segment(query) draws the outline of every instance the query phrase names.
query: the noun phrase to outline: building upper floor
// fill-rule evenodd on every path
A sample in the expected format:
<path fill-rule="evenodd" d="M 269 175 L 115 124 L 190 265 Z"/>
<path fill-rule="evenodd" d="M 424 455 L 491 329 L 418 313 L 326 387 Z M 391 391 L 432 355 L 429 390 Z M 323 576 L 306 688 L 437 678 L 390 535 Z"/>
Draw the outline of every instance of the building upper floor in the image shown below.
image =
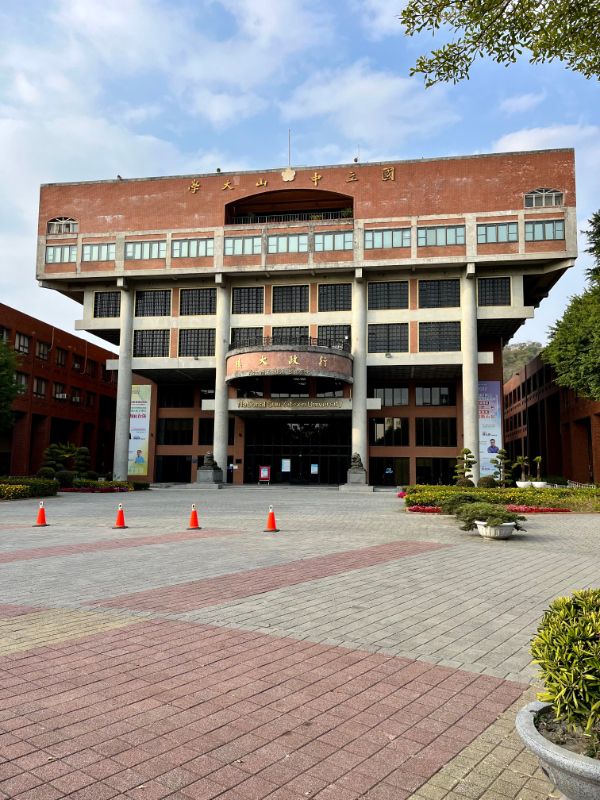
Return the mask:
<path fill-rule="evenodd" d="M 166 275 L 205 272 L 250 272 L 348 269 L 357 266 L 375 269 L 396 263 L 420 265 L 458 264 L 467 262 L 516 264 L 574 257 L 576 253 L 574 154 L 572 150 L 554 150 L 410 161 L 189 176 L 43 185 L 40 200 L 37 271 L 39 279 L 87 281 L 105 275 Z"/>

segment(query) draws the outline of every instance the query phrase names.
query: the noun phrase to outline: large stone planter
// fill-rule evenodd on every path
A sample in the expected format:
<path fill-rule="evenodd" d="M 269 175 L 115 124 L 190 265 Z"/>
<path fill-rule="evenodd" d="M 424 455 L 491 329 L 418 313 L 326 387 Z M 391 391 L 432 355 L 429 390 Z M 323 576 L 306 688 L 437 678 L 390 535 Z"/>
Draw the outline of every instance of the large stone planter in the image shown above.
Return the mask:
<path fill-rule="evenodd" d="M 516 729 L 526 747 L 539 759 L 542 769 L 554 783 L 557 789 L 563 793 L 568 800 L 598 800 L 600 796 L 600 761 L 567 750 L 549 741 L 539 733 L 535 725 L 535 716 L 548 705 L 540 702 L 532 702 L 519 711 L 516 721 Z"/>
<path fill-rule="evenodd" d="M 532 486 L 532 482 L 530 481 L 521 481 L 517 480 L 515 485 L 519 488 L 531 488 Z"/>
<path fill-rule="evenodd" d="M 512 537 L 515 527 L 515 523 L 511 522 L 503 523 L 498 526 L 488 526 L 485 521 L 477 521 L 476 519 L 475 524 L 479 533 L 483 538 L 490 539 L 507 539 Z"/>
<path fill-rule="evenodd" d="M 533 481 L 532 484 L 533 488 L 539 489 L 544 488 L 546 488 L 548 484 L 544 481 Z"/>

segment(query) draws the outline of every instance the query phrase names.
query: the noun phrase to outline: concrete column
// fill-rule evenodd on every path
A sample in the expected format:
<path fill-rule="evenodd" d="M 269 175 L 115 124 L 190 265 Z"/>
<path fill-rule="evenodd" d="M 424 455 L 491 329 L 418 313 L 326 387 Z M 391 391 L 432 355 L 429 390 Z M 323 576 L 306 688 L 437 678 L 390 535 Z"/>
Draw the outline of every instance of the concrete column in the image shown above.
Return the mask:
<path fill-rule="evenodd" d="M 225 380 L 226 374 L 226 361 L 229 344 L 231 295 L 230 286 L 224 281 L 223 276 L 217 276 L 221 278 L 221 282 L 217 281 L 216 326 L 215 337 L 215 396 L 213 452 L 214 458 L 218 465 L 223 471 L 224 478 L 227 474 L 228 424 L 228 386 Z"/>
<path fill-rule="evenodd" d="M 468 264 L 466 274 L 461 277 L 461 334 L 462 368 L 463 420 L 464 448 L 469 448 L 479 463 L 479 427 L 478 404 L 479 395 L 478 380 L 478 348 L 477 325 L 477 282 L 474 264 Z M 472 471 L 472 478 L 477 484 L 480 474 L 480 466 L 477 462 Z"/>
<path fill-rule="evenodd" d="M 367 413 L 367 367 L 366 363 L 367 347 L 366 300 L 367 292 L 361 269 L 356 269 L 353 284 L 352 309 L 352 344 L 353 366 L 352 409 L 352 453 L 358 452 L 365 468 L 368 471 Z"/>
<path fill-rule="evenodd" d="M 121 292 L 120 321 L 120 337 L 116 410 L 113 468 L 113 476 L 115 480 L 128 480 L 128 462 L 131 400 L 132 372 L 133 311 L 133 291 L 123 288 Z"/>

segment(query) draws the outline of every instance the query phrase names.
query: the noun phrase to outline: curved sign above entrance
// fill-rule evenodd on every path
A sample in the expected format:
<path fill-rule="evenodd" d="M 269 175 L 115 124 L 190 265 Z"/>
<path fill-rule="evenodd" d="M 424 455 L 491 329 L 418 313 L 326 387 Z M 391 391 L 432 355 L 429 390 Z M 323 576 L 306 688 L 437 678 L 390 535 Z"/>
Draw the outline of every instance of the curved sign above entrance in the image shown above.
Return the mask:
<path fill-rule="evenodd" d="M 348 354 L 323 348 L 307 349 L 293 349 L 289 348 L 275 349 L 255 349 L 251 347 L 244 347 L 231 352 L 227 359 L 226 381 L 230 381 L 239 378 L 280 375 L 314 376 L 340 379 L 348 383 L 352 383 L 352 357 Z"/>

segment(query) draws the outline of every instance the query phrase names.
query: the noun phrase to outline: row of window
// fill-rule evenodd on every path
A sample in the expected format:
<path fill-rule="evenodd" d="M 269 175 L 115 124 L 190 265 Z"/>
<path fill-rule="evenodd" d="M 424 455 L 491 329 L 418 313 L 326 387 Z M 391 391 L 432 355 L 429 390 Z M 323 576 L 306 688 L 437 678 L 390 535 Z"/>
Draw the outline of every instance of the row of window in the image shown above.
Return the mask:
<path fill-rule="evenodd" d="M 54 361 L 57 366 L 62 367 L 67 367 L 68 351 L 62 347 L 53 346 L 48 342 L 37 340 L 35 343 L 35 355 L 38 360 L 47 362 L 50 361 L 52 352 L 54 352 Z M 93 378 L 97 377 L 98 371 L 98 363 L 94 360 L 72 352 L 71 359 L 71 368 L 76 371 Z M 30 353 L 32 339 L 29 335 L 18 332 L 15 335 L 14 350 L 24 356 Z M 110 382 L 112 379 L 112 373 L 107 371 L 102 365 L 102 379 Z"/>
<path fill-rule="evenodd" d="M 96 393 L 89 391 L 84 392 L 81 388 L 72 386 L 68 389 L 64 383 L 60 382 L 54 382 L 51 384 L 52 392 L 51 396 L 55 400 L 93 407 L 96 401 Z M 33 377 L 31 385 L 33 396 L 39 399 L 46 399 L 48 395 L 48 390 L 51 383 L 42 377 Z M 18 388 L 19 394 L 26 394 L 29 390 L 31 377 L 26 373 L 15 372 L 15 379 Z"/>
<path fill-rule="evenodd" d="M 450 385 L 444 386 L 419 386 L 415 387 L 415 405 L 420 406 L 452 406 L 456 404 L 455 386 Z M 409 405 L 409 391 L 407 386 L 401 386 L 391 387 L 370 387 L 369 396 L 380 399 L 382 407 L 405 406 Z"/>
<path fill-rule="evenodd" d="M 455 447 L 457 443 L 457 427 L 455 418 L 429 418 L 415 417 L 415 445 L 433 447 Z M 383 417 L 369 419 L 369 446 L 409 447 L 409 419 L 398 417 Z"/>
<path fill-rule="evenodd" d="M 420 308 L 460 307 L 460 279 L 443 279 L 439 280 L 419 280 L 418 287 Z M 399 309 L 408 309 L 408 281 L 390 281 L 368 283 L 368 310 Z M 309 311 L 309 285 L 272 286 L 272 313 L 305 313 Z M 180 289 L 180 316 L 216 314 L 216 288 Z M 171 316 L 171 290 L 145 290 L 136 292 L 135 313 L 136 317 Z M 318 311 L 323 312 L 352 310 L 352 283 L 338 284 L 320 284 L 318 288 Z M 482 278 L 478 280 L 478 301 L 480 306 L 511 305 L 510 277 Z M 232 314 L 264 314 L 264 286 L 234 287 L 232 293 Z M 94 301 L 94 317 L 118 317 L 120 313 L 120 291 L 95 292 Z"/>
<path fill-rule="evenodd" d="M 460 350 L 460 322 L 421 322 L 419 326 L 419 352 L 447 352 Z M 368 324 L 368 351 L 372 353 L 408 352 L 408 323 Z M 181 329 L 179 333 L 179 357 L 215 356 L 215 328 Z M 169 357 L 170 333 L 168 329 L 134 331 L 133 355 L 138 357 Z M 273 327 L 271 340 L 273 344 L 309 344 L 309 326 Z M 350 326 L 318 326 L 318 344 L 330 347 L 342 347 L 350 338 Z M 232 333 L 232 344 L 237 347 L 250 346 L 262 342 L 262 328 L 233 328 Z"/>
<path fill-rule="evenodd" d="M 417 247 L 465 245 L 465 226 L 430 226 L 417 228 Z M 411 231 L 407 228 L 379 230 L 366 230 L 364 236 L 364 249 L 389 249 L 411 247 Z M 479 244 L 518 242 L 518 226 L 516 222 L 477 225 L 477 240 Z M 172 240 L 171 253 L 173 258 L 210 257 L 214 256 L 214 239 L 194 239 Z M 309 249 L 309 234 L 267 236 L 267 250 L 268 254 L 289 253 L 307 253 Z M 166 255 L 166 240 L 152 240 L 148 241 L 126 242 L 125 247 L 125 260 L 165 259 Z M 564 239 L 564 220 L 545 221 L 525 222 L 525 241 L 559 240 Z M 348 251 L 353 249 L 353 232 L 348 232 L 314 233 L 314 252 Z M 224 255 L 229 256 L 261 255 L 262 250 L 262 236 L 224 237 Z M 82 248 L 82 261 L 115 261 L 115 243 L 100 244 L 84 244 Z M 46 264 L 77 262 L 77 245 L 56 245 L 46 247 Z"/>

